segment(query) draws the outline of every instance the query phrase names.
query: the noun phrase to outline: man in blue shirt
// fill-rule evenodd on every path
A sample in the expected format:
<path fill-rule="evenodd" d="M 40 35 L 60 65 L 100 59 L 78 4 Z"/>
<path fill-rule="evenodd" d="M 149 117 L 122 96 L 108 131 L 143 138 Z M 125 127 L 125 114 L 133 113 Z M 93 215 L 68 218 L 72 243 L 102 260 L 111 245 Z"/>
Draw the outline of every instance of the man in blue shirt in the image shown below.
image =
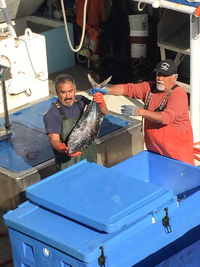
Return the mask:
<path fill-rule="evenodd" d="M 75 153 L 71 154 L 68 153 L 68 148 L 64 141 L 65 141 L 76 124 L 80 117 L 85 106 L 91 103 L 89 99 L 81 95 L 76 95 L 76 85 L 73 77 L 67 74 L 60 74 L 56 79 L 55 83 L 55 87 L 58 98 L 56 102 L 54 102 L 45 115 L 44 120 L 46 131 L 48 135 L 55 154 L 55 162 L 57 170 L 61 170 L 76 163 L 83 159 L 86 159 L 90 162 L 97 162 L 97 157 L 96 146 L 94 142 L 87 148 L 83 152 L 79 151 Z M 94 96 L 94 101 L 98 103 L 100 106 L 101 113 L 104 115 L 108 114 L 108 110 L 103 97 L 103 93 L 96 93 Z"/>

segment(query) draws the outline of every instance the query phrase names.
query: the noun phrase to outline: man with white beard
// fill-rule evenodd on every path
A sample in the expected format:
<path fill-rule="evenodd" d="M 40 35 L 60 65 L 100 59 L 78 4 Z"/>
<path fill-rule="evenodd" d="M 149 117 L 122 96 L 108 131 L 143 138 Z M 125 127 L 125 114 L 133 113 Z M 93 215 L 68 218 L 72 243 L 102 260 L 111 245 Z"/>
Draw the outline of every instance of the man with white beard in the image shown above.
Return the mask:
<path fill-rule="evenodd" d="M 141 116 L 145 119 L 144 124 L 144 140 L 148 150 L 162 155 L 189 163 L 194 165 L 193 138 L 193 132 L 188 110 L 188 100 L 187 95 L 184 89 L 177 85 L 176 81 L 177 79 L 177 65 L 170 58 L 162 61 L 155 67 L 154 72 L 156 72 L 156 81 L 144 82 L 136 84 L 132 83 L 115 85 L 109 88 L 105 87 L 101 92 L 105 94 L 116 95 L 122 95 L 137 99 L 141 99 L 144 103 L 144 107 L 142 108 L 132 105 L 123 105 L 121 110 L 122 116 Z"/>

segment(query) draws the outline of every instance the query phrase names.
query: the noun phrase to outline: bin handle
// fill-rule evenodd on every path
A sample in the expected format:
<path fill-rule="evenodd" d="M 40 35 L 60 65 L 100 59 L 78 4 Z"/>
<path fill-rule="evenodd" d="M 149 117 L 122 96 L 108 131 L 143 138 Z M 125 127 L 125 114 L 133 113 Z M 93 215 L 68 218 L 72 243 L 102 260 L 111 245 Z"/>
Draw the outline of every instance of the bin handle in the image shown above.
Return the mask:
<path fill-rule="evenodd" d="M 32 39 L 33 34 L 32 33 L 32 32 L 30 28 L 26 28 L 25 31 L 25 35 L 31 39 Z"/>

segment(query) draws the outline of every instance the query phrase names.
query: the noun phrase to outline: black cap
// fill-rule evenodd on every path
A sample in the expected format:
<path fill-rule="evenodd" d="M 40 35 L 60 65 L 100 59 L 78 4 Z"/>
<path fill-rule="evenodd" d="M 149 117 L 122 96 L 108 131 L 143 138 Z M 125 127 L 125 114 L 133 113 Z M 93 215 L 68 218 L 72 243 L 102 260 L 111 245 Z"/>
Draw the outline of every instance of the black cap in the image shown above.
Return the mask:
<path fill-rule="evenodd" d="M 170 76 L 174 74 L 177 74 L 177 66 L 173 60 L 169 59 L 164 59 L 166 60 L 163 60 L 159 63 L 157 65 L 153 71 L 154 72 L 158 72 L 162 74 L 165 74 L 166 76 Z"/>

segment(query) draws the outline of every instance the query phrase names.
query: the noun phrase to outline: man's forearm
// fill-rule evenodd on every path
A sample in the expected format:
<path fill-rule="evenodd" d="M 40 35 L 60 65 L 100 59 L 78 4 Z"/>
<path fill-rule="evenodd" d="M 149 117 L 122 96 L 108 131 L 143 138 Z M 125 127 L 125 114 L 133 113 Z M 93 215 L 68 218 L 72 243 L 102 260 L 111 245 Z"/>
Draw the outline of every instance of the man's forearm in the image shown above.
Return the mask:
<path fill-rule="evenodd" d="M 144 118 L 156 123 L 162 123 L 162 116 L 161 112 L 150 111 L 142 108 L 138 108 L 137 111 L 137 115 L 142 116 Z"/>
<path fill-rule="evenodd" d="M 108 109 L 106 105 L 105 105 L 101 108 L 101 112 L 103 115 L 107 115 L 109 113 Z"/>
<path fill-rule="evenodd" d="M 118 96 L 123 95 L 124 91 L 124 88 L 122 84 L 119 84 L 109 87 L 109 95 L 114 95 Z"/>

